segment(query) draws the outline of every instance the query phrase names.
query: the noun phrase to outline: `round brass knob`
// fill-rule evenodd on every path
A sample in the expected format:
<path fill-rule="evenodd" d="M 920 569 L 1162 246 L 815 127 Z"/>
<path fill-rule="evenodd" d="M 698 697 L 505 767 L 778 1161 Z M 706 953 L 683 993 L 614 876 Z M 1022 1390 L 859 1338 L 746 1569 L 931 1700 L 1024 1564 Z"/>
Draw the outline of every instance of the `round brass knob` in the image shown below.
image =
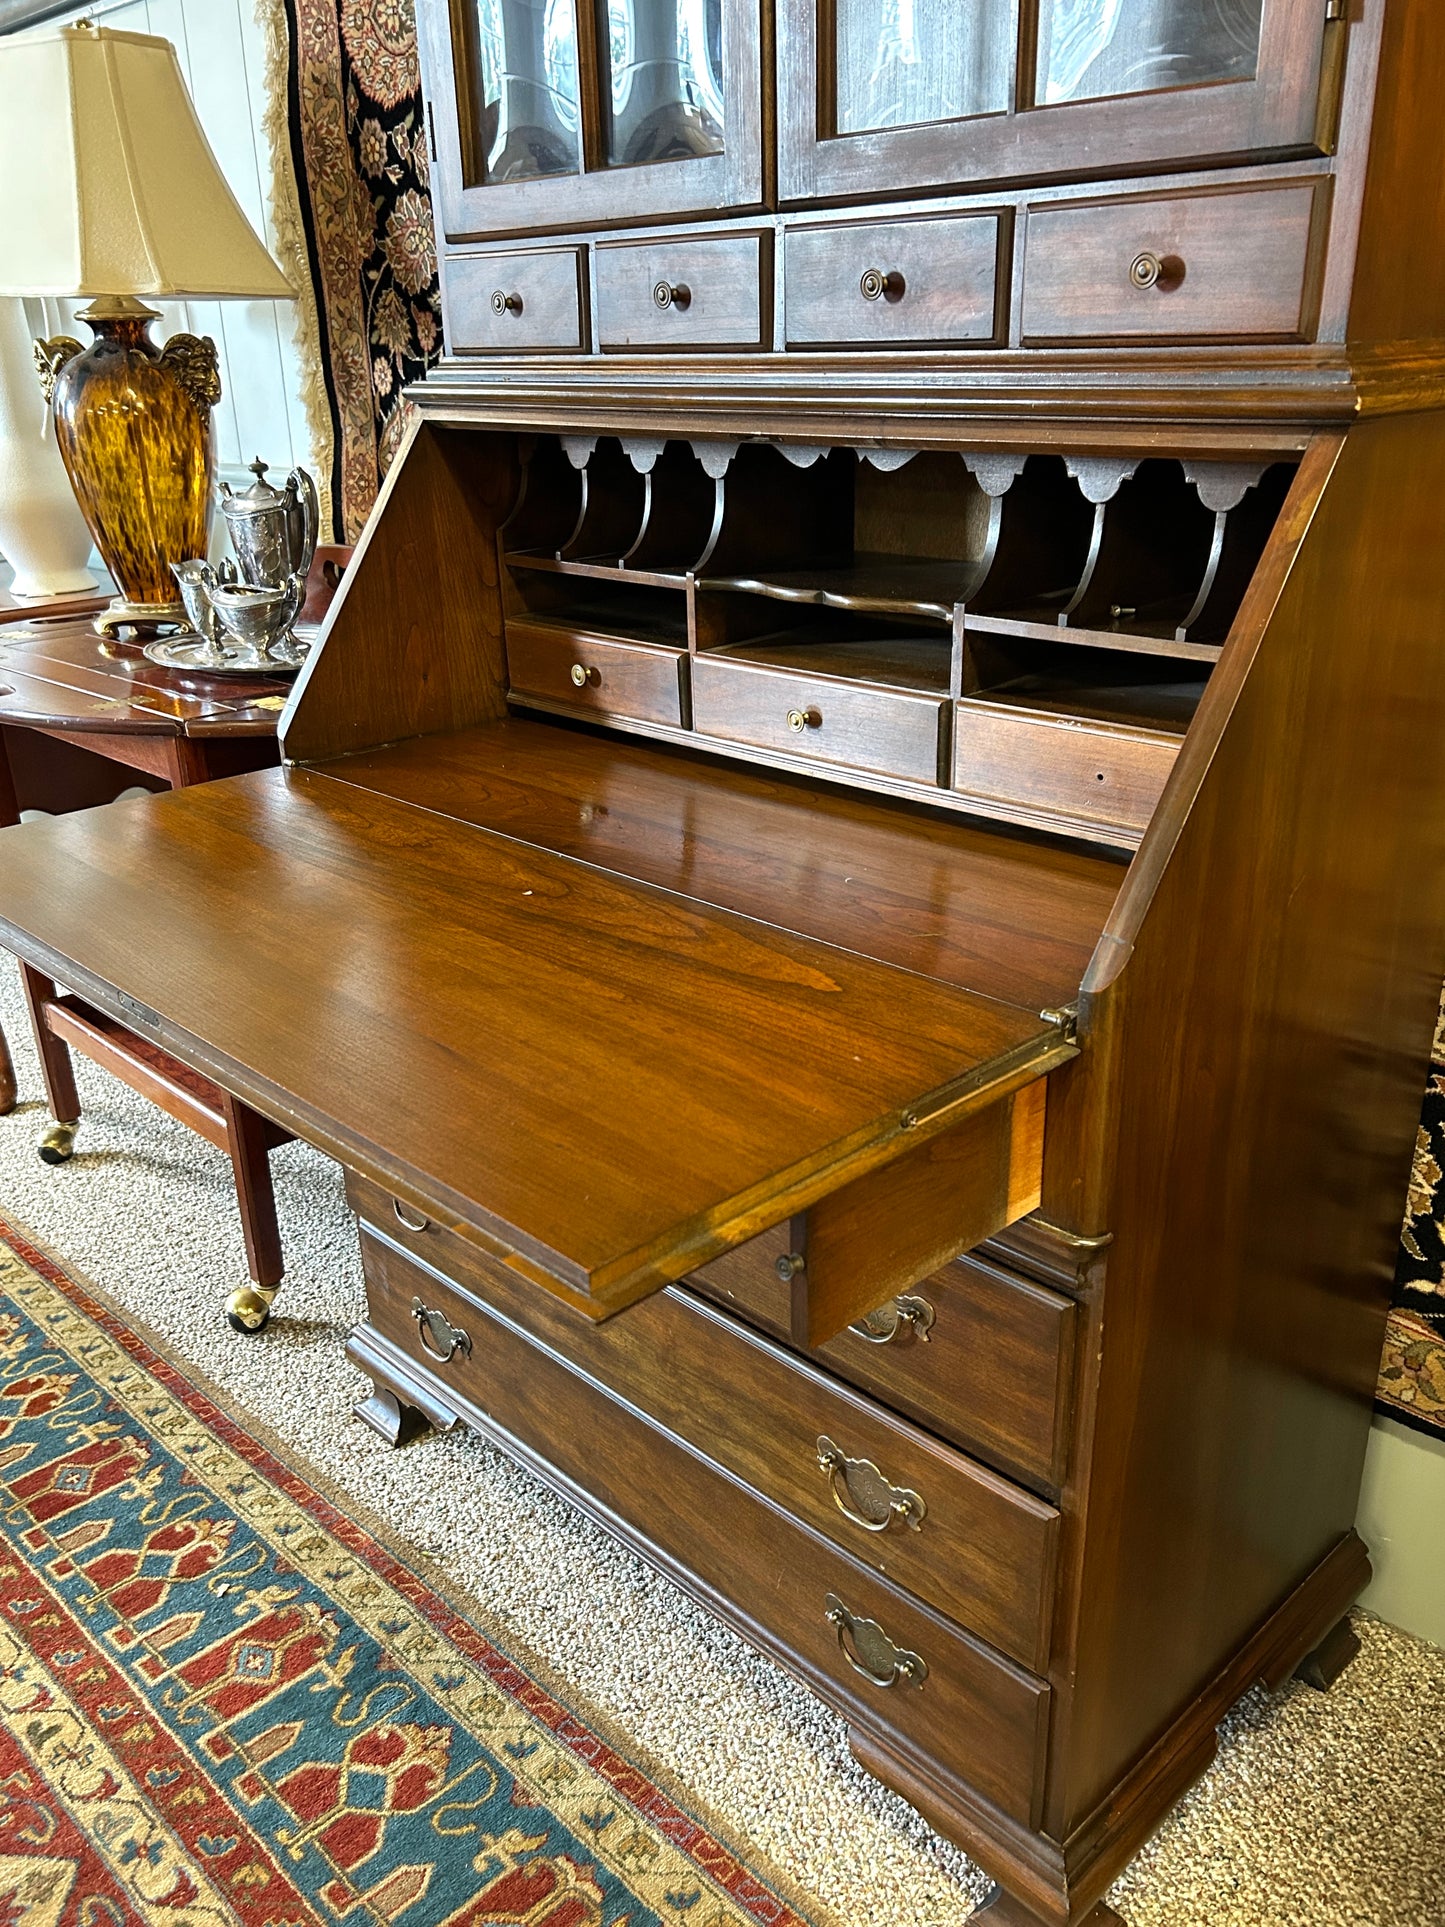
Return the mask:
<path fill-rule="evenodd" d="M 491 305 L 494 312 L 500 317 L 507 314 L 520 315 L 523 310 L 523 300 L 519 294 L 506 292 L 498 288 L 491 296 Z"/>
<path fill-rule="evenodd" d="M 805 1270 L 805 1257 L 800 1253 L 791 1252 L 778 1256 L 775 1261 L 775 1270 L 781 1282 L 789 1283 Z"/>
<path fill-rule="evenodd" d="M 793 709 L 788 712 L 787 720 L 788 728 L 792 733 L 801 734 L 806 730 L 821 728 L 823 719 L 821 713 L 815 706 L 807 709 Z"/>
<path fill-rule="evenodd" d="M 653 302 L 660 311 L 675 308 L 680 311 L 685 310 L 690 305 L 691 295 L 690 289 L 684 284 L 672 285 L 660 280 L 653 288 Z"/>
<path fill-rule="evenodd" d="M 573 685 L 579 689 L 600 685 L 601 677 L 597 669 L 578 662 L 571 665 L 570 678 Z"/>
<path fill-rule="evenodd" d="M 1163 263 L 1160 257 L 1153 253 L 1147 251 L 1139 254 L 1132 263 L 1129 271 L 1132 284 L 1138 289 L 1146 290 L 1157 285 L 1163 273 Z"/>
<path fill-rule="evenodd" d="M 864 299 L 872 301 L 884 298 L 895 301 L 902 297 L 906 285 L 902 274 L 870 268 L 864 272 L 860 279 L 860 291 Z"/>

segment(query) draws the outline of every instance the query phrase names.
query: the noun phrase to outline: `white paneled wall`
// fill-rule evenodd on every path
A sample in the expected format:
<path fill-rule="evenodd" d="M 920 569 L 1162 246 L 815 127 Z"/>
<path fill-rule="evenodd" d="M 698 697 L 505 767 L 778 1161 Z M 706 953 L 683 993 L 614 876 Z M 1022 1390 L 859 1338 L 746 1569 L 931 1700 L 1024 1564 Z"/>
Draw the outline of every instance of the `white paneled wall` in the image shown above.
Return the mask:
<path fill-rule="evenodd" d="M 264 51 L 251 0 L 94 0 L 65 18 L 89 17 L 114 28 L 162 35 L 173 43 L 209 141 L 232 189 L 254 227 L 275 247 L 267 206 L 272 164 L 264 141 Z M 158 342 L 180 329 L 212 336 L 218 348 L 223 395 L 214 417 L 219 473 L 229 478 L 246 480 L 245 467 L 258 454 L 284 474 L 297 461 L 319 473 L 302 405 L 298 360 L 293 339 L 293 303 L 259 301 L 165 303 L 153 336 Z M 73 332 L 87 340 L 83 323 Z M 35 32 L 55 31 L 53 22 Z"/>

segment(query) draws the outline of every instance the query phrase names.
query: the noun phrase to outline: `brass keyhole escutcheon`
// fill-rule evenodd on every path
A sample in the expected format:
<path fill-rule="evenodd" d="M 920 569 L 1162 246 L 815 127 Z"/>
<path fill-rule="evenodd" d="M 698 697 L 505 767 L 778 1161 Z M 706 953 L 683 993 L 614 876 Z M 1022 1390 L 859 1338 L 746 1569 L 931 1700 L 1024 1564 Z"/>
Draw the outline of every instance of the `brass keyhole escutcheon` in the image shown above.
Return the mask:
<path fill-rule="evenodd" d="M 492 310 L 500 317 L 508 314 L 519 315 L 523 312 L 523 301 L 521 295 L 514 292 L 510 294 L 500 289 L 493 292 L 491 299 Z"/>
<path fill-rule="evenodd" d="M 573 663 L 570 669 L 570 680 L 577 689 L 600 686 L 601 678 L 600 672 L 596 668 L 579 663 Z"/>
<path fill-rule="evenodd" d="M 658 281 L 653 288 L 653 300 L 659 310 L 676 309 L 683 312 L 690 306 L 691 292 L 686 284 L 669 284 L 665 281 Z"/>
<path fill-rule="evenodd" d="M 885 298 L 891 301 L 901 299 L 906 287 L 904 277 L 895 271 L 886 271 L 870 268 L 863 273 L 860 279 L 860 292 L 865 300 L 874 301 Z"/>
<path fill-rule="evenodd" d="M 790 732 L 801 735 L 807 730 L 821 728 L 823 719 L 820 711 L 815 706 L 804 709 L 793 709 L 788 712 L 787 725 Z"/>
<path fill-rule="evenodd" d="M 883 1533 L 897 1522 L 919 1532 L 927 1515 L 927 1505 L 918 1492 L 894 1486 L 871 1460 L 848 1458 L 832 1439 L 823 1434 L 817 1441 L 817 1459 L 820 1470 L 828 1477 L 836 1507 L 853 1524 L 872 1533 Z"/>

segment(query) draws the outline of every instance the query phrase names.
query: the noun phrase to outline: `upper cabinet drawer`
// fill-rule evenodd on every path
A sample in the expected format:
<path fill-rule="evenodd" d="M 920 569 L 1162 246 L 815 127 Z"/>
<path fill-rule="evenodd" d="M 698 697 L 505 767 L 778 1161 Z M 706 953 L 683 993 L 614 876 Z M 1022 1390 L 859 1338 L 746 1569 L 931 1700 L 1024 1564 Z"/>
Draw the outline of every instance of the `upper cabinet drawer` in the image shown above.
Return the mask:
<path fill-rule="evenodd" d="M 595 255 L 599 343 L 603 349 L 660 348 L 760 347 L 764 342 L 764 236 L 755 233 L 677 240 L 653 240 L 601 243 Z"/>
<path fill-rule="evenodd" d="M 445 332 L 449 351 L 456 354 L 516 350 L 578 351 L 585 345 L 582 279 L 583 250 L 576 248 L 449 256 L 445 266 Z"/>
<path fill-rule="evenodd" d="M 1026 343 L 1081 339 L 1159 338 L 1300 339 L 1311 327 L 1317 211 L 1323 206 L 1324 192 L 1315 182 L 1085 203 L 1046 204 L 1028 210 L 1021 333 Z"/>
<path fill-rule="evenodd" d="M 996 213 L 867 223 L 838 223 L 789 229 L 784 240 L 784 295 L 787 345 L 989 342 L 998 339 L 1000 218 Z"/>

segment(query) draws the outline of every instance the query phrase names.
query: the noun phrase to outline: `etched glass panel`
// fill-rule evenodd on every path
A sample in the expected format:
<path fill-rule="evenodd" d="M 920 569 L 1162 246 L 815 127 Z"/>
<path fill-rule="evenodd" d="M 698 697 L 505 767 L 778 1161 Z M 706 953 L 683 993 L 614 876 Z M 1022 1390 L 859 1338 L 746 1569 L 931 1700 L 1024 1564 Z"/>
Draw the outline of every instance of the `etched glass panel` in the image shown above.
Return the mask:
<path fill-rule="evenodd" d="M 1015 44 L 1013 8 L 1009 0 L 835 0 L 836 134 L 960 119 L 1008 110 Z"/>
<path fill-rule="evenodd" d="M 472 50 L 477 114 L 473 145 L 474 175 L 493 185 L 579 171 L 579 131 L 577 34 L 574 0 L 474 0 L 475 42 Z"/>
<path fill-rule="evenodd" d="M 1252 79 L 1259 57 L 1263 0 L 1043 0 L 1040 16 L 1038 99 L 1044 104 L 1141 93 L 1212 82 Z"/>
<path fill-rule="evenodd" d="M 717 154 L 723 151 L 724 121 L 722 46 L 722 0 L 597 0 L 602 72 L 605 153 L 610 165 L 628 165 Z"/>

